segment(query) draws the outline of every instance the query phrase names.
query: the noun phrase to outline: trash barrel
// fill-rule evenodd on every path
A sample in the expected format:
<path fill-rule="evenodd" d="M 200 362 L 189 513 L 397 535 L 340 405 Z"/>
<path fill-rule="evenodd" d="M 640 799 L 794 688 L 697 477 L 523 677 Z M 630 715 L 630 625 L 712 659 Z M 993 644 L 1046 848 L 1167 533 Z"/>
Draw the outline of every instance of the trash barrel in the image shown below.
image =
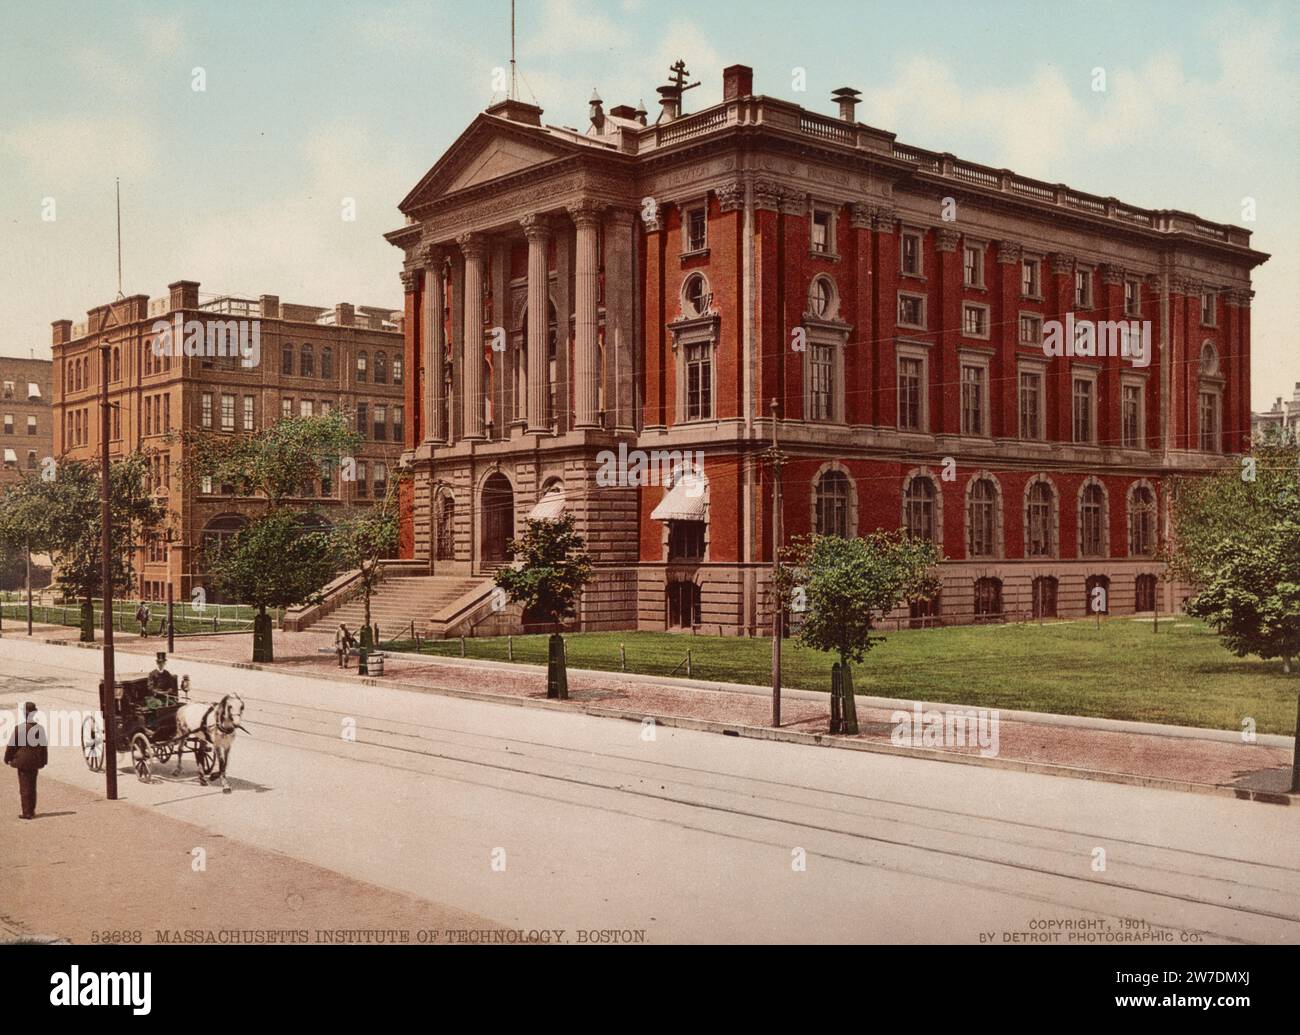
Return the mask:
<path fill-rule="evenodd" d="M 369 663 L 369 675 L 374 676 L 384 676 L 384 657 L 381 653 L 370 656 Z"/>

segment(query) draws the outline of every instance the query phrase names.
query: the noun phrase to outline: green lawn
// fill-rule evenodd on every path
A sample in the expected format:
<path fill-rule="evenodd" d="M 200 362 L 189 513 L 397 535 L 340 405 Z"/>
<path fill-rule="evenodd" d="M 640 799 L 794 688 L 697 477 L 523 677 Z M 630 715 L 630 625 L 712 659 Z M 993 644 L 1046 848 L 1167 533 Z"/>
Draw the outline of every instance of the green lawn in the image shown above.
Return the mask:
<path fill-rule="evenodd" d="M 1116 617 L 1097 626 L 1091 621 L 995 626 L 973 626 L 891 632 L 853 672 L 858 694 L 1224 729 L 1240 729 L 1243 718 L 1255 718 L 1258 733 L 1294 734 L 1300 675 L 1283 676 L 1280 663 L 1232 657 L 1204 625 L 1190 619 L 1163 618 L 1155 635 L 1149 622 Z M 770 685 L 770 640 L 623 632 L 566 635 L 569 663 L 576 668 L 619 670 L 619 644 L 625 644 L 629 672 L 686 675 L 683 660 L 690 649 L 692 676 L 702 679 Z M 831 657 L 802 647 L 791 638 L 783 648 L 785 686 L 828 691 Z M 541 665 L 545 662 L 546 636 L 527 636 L 513 638 L 514 661 Z M 466 639 L 466 655 L 474 658 L 506 659 L 505 638 Z M 423 652 L 459 656 L 459 640 L 423 641 Z M 394 650 L 414 650 L 409 640 L 384 644 Z"/>
<path fill-rule="evenodd" d="M 251 631 L 256 609 L 250 606 L 227 604 L 210 604 L 199 610 L 187 603 L 177 602 L 174 606 L 177 635 L 209 633 L 216 631 Z M 33 619 L 35 623 L 80 626 L 80 605 L 43 604 L 34 598 Z M 19 591 L 0 592 L 0 618 L 5 624 L 14 623 L 25 627 L 27 611 L 25 594 Z M 139 626 L 134 617 L 139 600 L 128 599 L 114 603 L 114 628 L 118 631 L 138 633 Z M 151 603 L 150 634 L 157 634 L 160 619 L 166 615 L 166 604 Z M 97 629 L 102 629 L 102 605 L 95 602 L 95 620 Z M 278 623 L 279 614 L 274 612 L 273 617 Z"/>

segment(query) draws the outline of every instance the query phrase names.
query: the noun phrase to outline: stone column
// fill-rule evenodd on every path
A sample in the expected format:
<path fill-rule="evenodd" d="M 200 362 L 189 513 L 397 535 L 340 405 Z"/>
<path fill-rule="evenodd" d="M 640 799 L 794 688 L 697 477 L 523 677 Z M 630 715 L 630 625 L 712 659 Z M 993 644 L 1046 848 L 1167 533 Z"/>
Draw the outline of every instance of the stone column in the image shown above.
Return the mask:
<path fill-rule="evenodd" d="M 480 234 L 464 234 L 456 240 L 465 258 L 463 302 L 464 308 L 464 337 L 462 386 L 463 408 L 463 437 L 467 439 L 481 439 L 485 437 L 483 385 L 483 352 L 484 342 L 483 297 L 484 269 L 487 246 L 486 239 Z"/>
<path fill-rule="evenodd" d="M 601 427 L 599 407 L 599 369 L 598 315 L 599 293 L 598 234 L 600 223 L 600 208 L 590 204 L 582 204 L 569 209 L 576 228 L 575 321 L 575 370 L 573 380 L 575 396 L 575 429 Z"/>
<path fill-rule="evenodd" d="M 636 369 L 638 336 L 635 321 L 634 285 L 635 213 L 629 209 L 610 208 L 605 214 L 605 394 L 605 409 L 612 412 L 614 430 L 636 431 Z"/>
<path fill-rule="evenodd" d="M 548 334 L 549 330 L 549 288 L 548 249 L 550 238 L 550 225 L 544 216 L 530 215 L 521 220 L 528 244 L 527 301 L 527 341 L 526 430 L 531 433 L 550 431 L 548 410 L 549 390 Z"/>
<path fill-rule="evenodd" d="M 424 369 L 423 420 L 426 441 L 442 443 L 447 441 L 447 430 L 443 425 L 442 393 L 444 389 L 445 339 L 444 314 L 445 285 L 443 252 L 437 248 L 429 248 L 423 276 L 423 365 Z"/>

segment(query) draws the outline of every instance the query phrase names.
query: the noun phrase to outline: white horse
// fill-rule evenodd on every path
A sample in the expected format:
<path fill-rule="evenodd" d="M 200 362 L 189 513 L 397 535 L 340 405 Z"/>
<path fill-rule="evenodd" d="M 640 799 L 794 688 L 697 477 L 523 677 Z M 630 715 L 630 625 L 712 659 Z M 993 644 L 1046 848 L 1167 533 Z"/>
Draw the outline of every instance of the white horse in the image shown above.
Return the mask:
<path fill-rule="evenodd" d="M 229 753 L 234 741 L 236 730 L 243 730 L 241 723 L 245 705 L 239 694 L 229 693 L 216 704 L 188 703 L 181 706 L 176 713 L 176 736 L 178 740 L 177 763 L 174 775 L 180 776 L 185 739 L 192 736 L 206 742 L 214 752 L 220 767 L 219 772 L 223 793 L 232 793 L 226 775 Z M 199 784 L 206 786 L 207 780 L 200 765 L 199 770 Z"/>

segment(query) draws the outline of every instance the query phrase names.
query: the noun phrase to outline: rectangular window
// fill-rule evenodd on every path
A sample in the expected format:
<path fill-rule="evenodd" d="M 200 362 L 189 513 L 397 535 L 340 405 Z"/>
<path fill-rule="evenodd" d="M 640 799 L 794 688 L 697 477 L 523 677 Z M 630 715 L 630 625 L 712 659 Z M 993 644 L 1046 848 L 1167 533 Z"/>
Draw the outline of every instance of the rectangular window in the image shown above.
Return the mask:
<path fill-rule="evenodd" d="M 1041 298 L 1041 261 L 1033 258 L 1023 258 L 1022 263 L 1022 295 L 1032 298 Z"/>
<path fill-rule="evenodd" d="M 333 470 L 330 462 L 325 462 L 321 464 L 320 473 L 320 495 L 323 497 L 329 497 L 333 495 Z"/>
<path fill-rule="evenodd" d="M 37 433 L 37 418 L 33 415 L 27 415 L 27 432 L 28 436 L 35 436 Z"/>
<path fill-rule="evenodd" d="M 906 358 L 899 359 L 898 372 L 899 411 L 898 421 L 900 429 L 915 430 L 923 430 L 923 361 L 918 358 Z"/>
<path fill-rule="evenodd" d="M 213 493 L 213 482 L 211 476 L 202 476 L 200 493 L 210 495 Z"/>
<path fill-rule="evenodd" d="M 686 346 L 686 420 L 710 419 L 712 415 L 711 368 L 711 346 L 707 344 L 696 344 Z"/>
<path fill-rule="evenodd" d="M 294 352 L 292 344 L 287 344 L 282 347 L 282 375 L 288 376 L 292 376 L 294 372 Z"/>
<path fill-rule="evenodd" d="M 907 275 L 922 276 L 922 236 L 919 232 L 904 231 L 901 240 L 901 250 L 900 254 L 901 272 Z"/>
<path fill-rule="evenodd" d="M 967 244 L 964 248 L 964 282 L 966 287 L 980 288 L 984 287 L 984 249 L 980 246 Z"/>
<path fill-rule="evenodd" d="M 1141 448 L 1143 442 L 1142 413 L 1143 390 L 1140 385 L 1124 385 L 1122 391 L 1122 443 L 1124 448 Z"/>
<path fill-rule="evenodd" d="M 252 431 L 255 429 L 254 418 L 254 397 L 247 395 L 243 397 L 243 431 Z"/>
<path fill-rule="evenodd" d="M 974 365 L 962 365 L 961 373 L 962 434 L 981 435 L 986 434 L 985 402 L 986 372 L 982 366 Z"/>
<path fill-rule="evenodd" d="M 814 253 L 823 254 L 833 254 L 834 250 L 832 238 L 832 214 L 829 210 L 817 209 L 813 213 L 811 228 L 811 248 Z"/>
<path fill-rule="evenodd" d="M 385 405 L 377 404 L 373 408 L 373 436 L 376 441 L 384 441 L 387 436 L 387 408 Z M 376 466 L 376 484 L 378 484 L 378 466 Z"/>
<path fill-rule="evenodd" d="M 235 431 L 235 396 L 232 394 L 223 394 L 221 398 L 221 431 Z"/>
<path fill-rule="evenodd" d="M 1090 379 L 1076 378 L 1073 382 L 1073 442 L 1083 444 L 1092 443 L 1094 439 L 1093 427 L 1094 399 L 1094 385 Z"/>
<path fill-rule="evenodd" d="M 355 474 L 356 496 L 365 498 L 368 494 L 368 465 L 366 461 L 357 461 L 355 468 Z"/>
<path fill-rule="evenodd" d="M 1088 269 L 1078 268 L 1075 273 L 1075 306 L 1084 310 L 1092 307 L 1092 271 Z"/>
<path fill-rule="evenodd" d="M 918 328 L 925 328 L 925 298 L 921 296 L 900 294 L 898 301 L 898 324 Z"/>
<path fill-rule="evenodd" d="M 1019 402 L 1020 416 L 1020 438 L 1025 439 L 1038 440 L 1043 438 L 1043 375 L 1038 372 L 1020 372 L 1019 380 L 1020 396 Z"/>
<path fill-rule="evenodd" d="M 283 398 L 281 402 L 281 414 L 282 418 L 293 418 L 293 400 L 290 398 Z"/>
<path fill-rule="evenodd" d="M 356 422 L 355 429 L 358 434 L 364 437 L 366 433 L 369 416 L 368 409 L 368 404 L 364 402 L 358 402 L 356 409 Z"/>
<path fill-rule="evenodd" d="M 1206 291 L 1201 293 L 1201 324 L 1205 326 L 1216 326 L 1216 294 L 1211 291 Z"/>
<path fill-rule="evenodd" d="M 299 401 L 299 415 L 304 418 L 311 418 L 314 414 L 314 401 L 309 399 L 304 399 Z"/>
<path fill-rule="evenodd" d="M 702 252 L 707 246 L 707 209 L 703 205 L 688 210 L 686 214 L 687 238 L 687 252 Z"/>
<path fill-rule="evenodd" d="M 387 487 L 387 468 L 385 463 L 376 461 L 374 464 L 373 473 L 373 495 L 376 499 L 380 499 L 385 495 Z"/>
<path fill-rule="evenodd" d="M 404 441 L 404 408 L 400 406 L 394 406 L 392 418 L 392 435 L 393 441 L 400 443 Z"/>
<path fill-rule="evenodd" d="M 964 304 L 963 309 L 963 332 L 966 337 L 985 338 L 989 337 L 989 329 L 988 310 L 985 306 L 974 304 Z"/>
<path fill-rule="evenodd" d="M 684 521 L 677 520 L 669 522 L 669 537 L 668 560 L 691 560 L 703 558 L 705 550 L 705 523 L 701 521 Z"/>
<path fill-rule="evenodd" d="M 1042 342 L 1042 318 L 1034 314 L 1021 314 L 1019 318 L 1019 343 L 1025 345 L 1041 346 Z"/>
<path fill-rule="evenodd" d="M 4 434 L 9 435 L 14 434 L 14 415 L 8 413 L 4 415 Z"/>
<path fill-rule="evenodd" d="M 1140 285 L 1137 280 L 1127 279 L 1124 286 L 1124 306 L 1126 315 L 1133 316 L 1140 316 Z"/>
<path fill-rule="evenodd" d="M 170 432 L 172 427 L 171 423 L 170 406 L 170 395 L 162 395 L 163 411 L 163 421 L 162 430 L 165 432 Z"/>
<path fill-rule="evenodd" d="M 204 392 L 201 396 L 201 427 L 211 429 L 213 422 L 213 395 L 209 392 Z"/>
<path fill-rule="evenodd" d="M 834 367 L 832 346 L 814 343 L 809 350 L 810 384 L 810 411 L 808 417 L 813 420 L 829 420 L 833 418 L 832 395 L 833 371 Z"/>
<path fill-rule="evenodd" d="M 1220 440 L 1218 394 L 1213 392 L 1201 392 L 1199 399 L 1199 434 L 1201 450 L 1207 452 L 1220 452 Z"/>

